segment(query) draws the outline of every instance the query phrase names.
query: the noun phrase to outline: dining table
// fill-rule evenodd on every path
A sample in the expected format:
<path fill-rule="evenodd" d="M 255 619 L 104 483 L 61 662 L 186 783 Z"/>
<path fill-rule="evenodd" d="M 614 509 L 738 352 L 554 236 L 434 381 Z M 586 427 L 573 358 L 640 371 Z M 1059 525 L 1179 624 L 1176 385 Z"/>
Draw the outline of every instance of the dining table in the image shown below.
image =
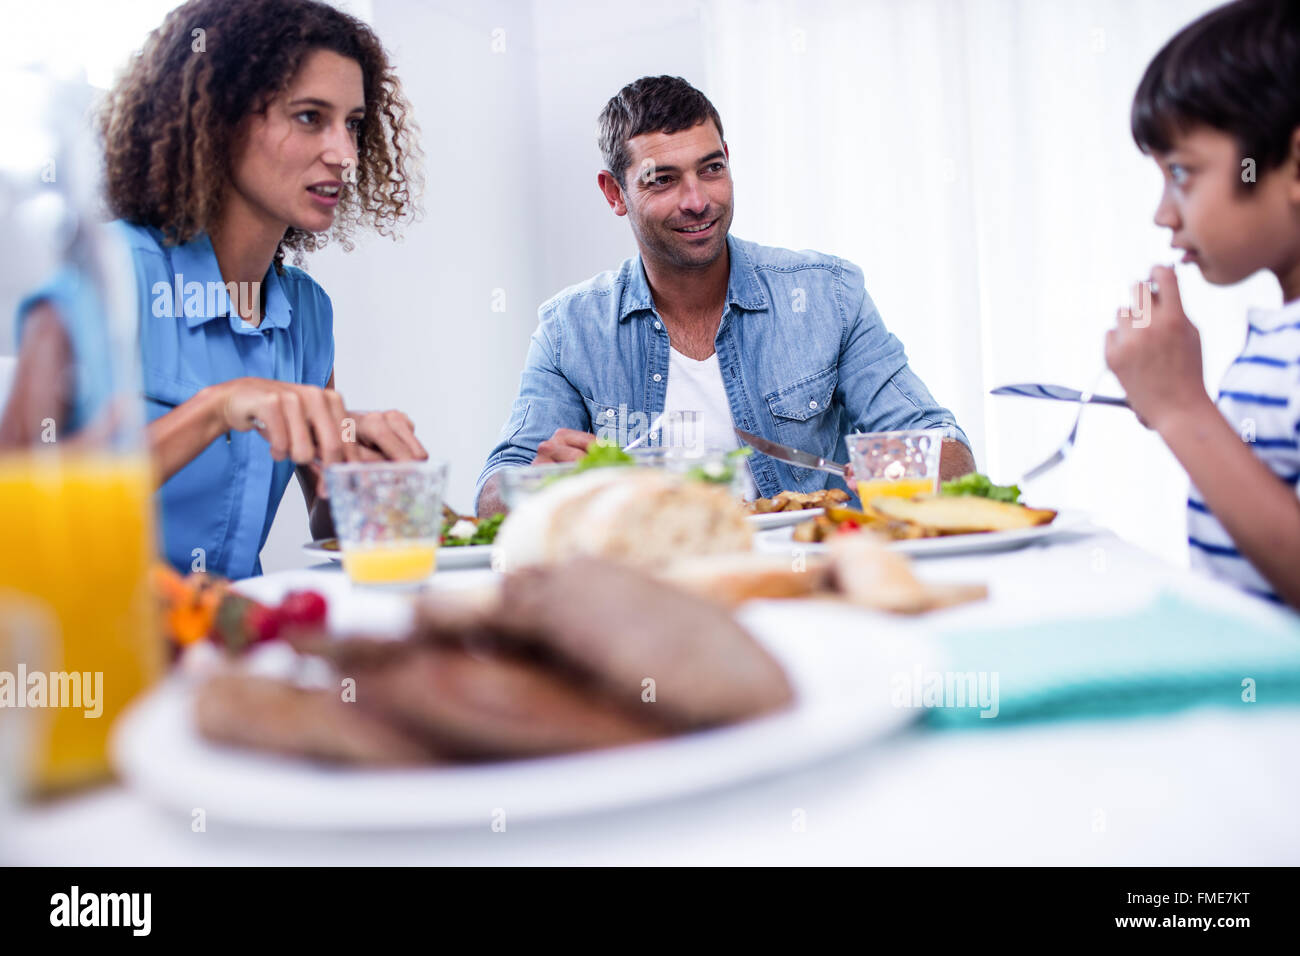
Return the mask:
<path fill-rule="evenodd" d="M 4 863 L 46 865 L 730 865 L 1296 865 L 1300 860 L 1296 794 L 1300 793 L 1300 706 L 1269 702 L 1262 682 L 1259 697 L 1230 705 L 1177 700 L 1139 712 L 1060 714 L 1043 719 L 973 721 L 971 727 L 952 727 L 921 719 L 907 720 L 888 733 L 850 742 L 800 765 L 657 799 L 493 826 L 489 818 L 469 824 L 380 828 L 279 827 L 213 818 L 198 832 L 189 817 L 122 780 L 55 799 L 21 804 L 12 814 L 0 847 Z M 988 599 L 927 615 L 910 626 L 934 630 L 1030 633 L 1047 649 L 1069 621 L 1147 606 L 1156 596 L 1174 594 L 1244 626 L 1291 626 L 1293 615 L 1185 568 L 1171 566 L 1105 528 L 1088 523 L 1012 550 L 930 557 L 914 562 L 924 581 L 986 583 Z M 256 588 L 319 587 L 353 609 L 364 598 L 335 564 L 267 575 Z M 437 570 L 432 584 L 453 589 L 493 576 L 490 569 Z"/>

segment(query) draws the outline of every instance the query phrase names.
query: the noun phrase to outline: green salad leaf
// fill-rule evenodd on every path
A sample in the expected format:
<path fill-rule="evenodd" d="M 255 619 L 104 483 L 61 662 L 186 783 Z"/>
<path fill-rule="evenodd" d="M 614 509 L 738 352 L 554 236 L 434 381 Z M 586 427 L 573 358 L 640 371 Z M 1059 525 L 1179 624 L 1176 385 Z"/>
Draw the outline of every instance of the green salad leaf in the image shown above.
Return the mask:
<path fill-rule="evenodd" d="M 442 531 L 441 543 L 443 547 L 450 547 L 492 544 L 505 517 L 504 513 L 499 513 L 476 522 L 474 533 L 468 537 L 449 537 L 448 532 L 460 518 L 445 522 Z"/>
<path fill-rule="evenodd" d="M 577 463 L 573 473 L 577 473 L 596 468 L 612 466 L 630 465 L 635 463 L 635 459 L 624 451 L 616 444 L 602 440 L 598 440 L 590 445 L 585 455 Z"/>
<path fill-rule="evenodd" d="M 942 482 L 940 493 L 951 496 L 970 495 L 989 498 L 993 500 L 1011 503 L 1019 502 L 1020 490 L 1016 485 L 1002 486 L 994 484 L 988 477 L 980 473 L 973 472 L 950 481 Z"/>

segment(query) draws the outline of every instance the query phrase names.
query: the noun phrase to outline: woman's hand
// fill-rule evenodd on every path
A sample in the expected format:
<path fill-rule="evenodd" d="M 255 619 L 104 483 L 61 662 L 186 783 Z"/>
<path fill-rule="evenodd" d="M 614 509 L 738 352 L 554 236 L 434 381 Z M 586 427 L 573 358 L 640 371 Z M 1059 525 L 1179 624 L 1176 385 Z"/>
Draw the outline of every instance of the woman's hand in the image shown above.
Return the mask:
<path fill-rule="evenodd" d="M 220 422 L 220 430 L 257 431 L 269 442 L 272 457 L 277 460 L 290 459 L 300 465 L 316 463 L 324 465 L 364 460 L 361 447 L 349 430 L 355 418 L 346 411 L 342 396 L 334 390 L 261 378 L 238 378 L 212 386 L 215 410 Z"/>
<path fill-rule="evenodd" d="M 1130 406 L 1144 425 L 1159 431 L 1171 416 L 1200 406 L 1210 400 L 1204 386 L 1199 332 L 1184 314 L 1174 269 L 1158 265 L 1152 270 L 1151 279 L 1157 287 L 1154 293 L 1146 282 L 1134 286 L 1134 307 L 1118 309 L 1117 327 L 1107 332 L 1105 346 L 1106 363 L 1123 386 Z"/>
<path fill-rule="evenodd" d="M 355 424 L 355 441 L 361 444 L 363 453 L 374 453 L 374 457 L 395 461 L 428 460 L 428 452 L 415 437 L 413 424 L 408 416 L 397 410 L 358 412 L 348 413 Z"/>

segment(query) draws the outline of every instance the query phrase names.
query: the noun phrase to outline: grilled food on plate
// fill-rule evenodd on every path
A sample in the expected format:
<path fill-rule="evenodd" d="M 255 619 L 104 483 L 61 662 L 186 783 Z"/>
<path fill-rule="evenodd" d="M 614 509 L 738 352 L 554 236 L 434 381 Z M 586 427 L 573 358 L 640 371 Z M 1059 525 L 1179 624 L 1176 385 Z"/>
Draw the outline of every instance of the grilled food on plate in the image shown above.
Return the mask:
<path fill-rule="evenodd" d="M 864 512 L 848 508 L 832 507 L 827 509 L 826 513 L 795 527 L 793 534 L 794 540 L 803 543 L 818 543 L 826 541 L 841 531 L 868 530 L 892 541 L 913 539 L 936 536 L 937 532 L 907 521 L 887 518 L 874 512 Z"/>
<path fill-rule="evenodd" d="M 808 493 L 802 493 L 791 491 L 783 491 L 771 498 L 759 498 L 748 505 L 751 514 L 762 514 L 823 508 L 842 504 L 848 501 L 850 497 L 848 493 L 840 489 L 826 489 Z"/>
<path fill-rule="evenodd" d="M 953 496 L 941 496 L 909 498 L 876 497 L 869 502 L 872 509 L 887 519 L 907 522 L 943 535 L 1020 530 L 1050 523 L 1058 514 L 1055 510 L 1030 508 L 1022 505 L 969 495 Z"/>

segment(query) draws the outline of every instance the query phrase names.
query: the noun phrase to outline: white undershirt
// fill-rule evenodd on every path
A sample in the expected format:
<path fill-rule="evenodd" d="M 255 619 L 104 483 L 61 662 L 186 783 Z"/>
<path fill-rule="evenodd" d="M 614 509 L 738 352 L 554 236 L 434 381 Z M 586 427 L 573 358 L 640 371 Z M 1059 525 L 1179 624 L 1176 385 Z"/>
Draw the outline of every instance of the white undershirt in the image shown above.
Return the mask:
<path fill-rule="evenodd" d="M 739 448 L 740 444 L 734 431 L 734 424 L 716 353 L 702 361 L 693 360 L 671 347 L 663 430 L 665 444 L 718 448 L 729 450 Z M 743 478 L 745 499 L 752 499 L 757 495 L 748 463 L 742 460 L 740 470 Z M 693 425 L 684 412 L 697 412 Z"/>

